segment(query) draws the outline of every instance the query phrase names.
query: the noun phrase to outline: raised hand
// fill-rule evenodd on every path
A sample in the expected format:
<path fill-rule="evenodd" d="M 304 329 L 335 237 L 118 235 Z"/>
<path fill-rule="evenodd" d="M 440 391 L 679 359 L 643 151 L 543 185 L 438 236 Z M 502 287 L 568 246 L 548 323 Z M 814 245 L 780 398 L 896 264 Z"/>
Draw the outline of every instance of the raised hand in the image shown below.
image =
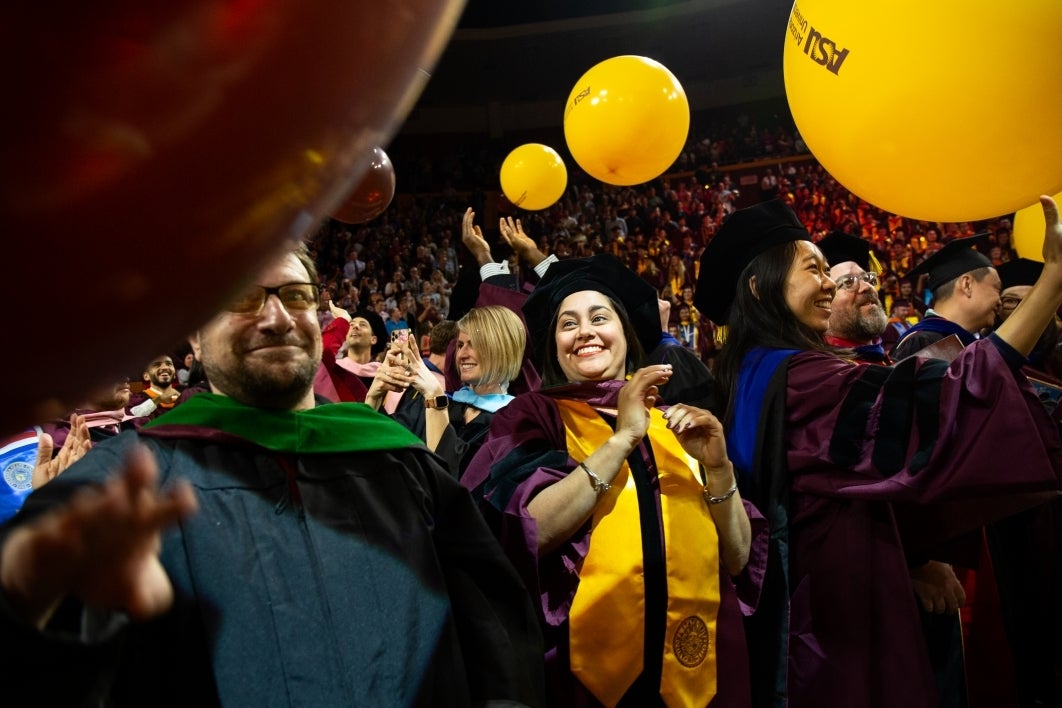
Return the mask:
<path fill-rule="evenodd" d="M 159 490 L 157 464 L 147 448 L 137 447 L 127 458 L 124 470 L 99 487 L 82 489 L 67 504 L 11 532 L 0 551 L 0 588 L 13 608 L 29 621 L 42 627 L 63 599 L 72 595 L 91 607 L 124 611 L 135 619 L 145 619 L 165 612 L 172 605 L 173 589 L 158 557 L 162 531 L 197 511 L 197 503 L 192 487 L 183 481 L 166 490 Z"/>
<path fill-rule="evenodd" d="M 997 329 L 995 334 L 1020 353 L 1027 356 L 1032 350 L 1042 333 L 1062 304 L 1062 222 L 1057 204 L 1051 197 L 1044 195 L 1039 198 L 1045 218 L 1045 234 L 1042 252 L 1044 260 L 1044 268 L 1035 285 L 1015 311 Z"/>
<path fill-rule="evenodd" d="M 52 437 L 46 433 L 39 435 L 38 455 L 36 464 L 32 475 L 32 486 L 34 490 L 39 488 L 59 475 L 80 458 L 93 446 L 87 425 L 83 417 L 73 413 L 70 418 L 70 430 L 62 448 L 57 456 L 53 457 L 54 445 Z"/>
<path fill-rule="evenodd" d="M 704 493 L 708 508 L 717 529 L 721 558 L 730 575 L 737 575 L 747 564 L 751 546 L 751 524 L 740 500 L 733 465 L 727 456 L 724 429 L 720 421 L 710 411 L 678 403 L 664 414 L 670 428 L 686 452 L 699 461 L 706 474 Z"/>
<path fill-rule="evenodd" d="M 1058 206 L 1051 196 L 1042 195 L 1039 200 L 1045 217 L 1046 227 L 1042 253 L 1045 264 L 1062 262 L 1062 223 L 1060 219 Z"/>
<path fill-rule="evenodd" d="M 437 378 L 425 364 L 419 352 L 419 347 L 412 336 L 403 343 L 403 353 L 404 359 L 407 363 L 407 383 L 413 386 L 415 390 L 425 397 L 431 397 L 444 394 Z"/>
<path fill-rule="evenodd" d="M 703 465 L 710 475 L 715 470 L 720 470 L 721 476 L 728 485 L 731 481 L 730 458 L 726 456 L 726 437 L 721 423 L 718 418 L 707 411 L 681 402 L 670 407 L 664 415 L 667 420 L 667 425 L 687 453 Z"/>
<path fill-rule="evenodd" d="M 480 266 L 493 262 L 489 245 L 485 239 L 479 226 L 474 224 L 475 212 L 469 206 L 462 219 L 462 242 L 470 251 Z"/>
<path fill-rule="evenodd" d="M 348 322 L 352 321 L 352 317 L 347 310 L 339 307 L 332 300 L 328 300 L 328 306 L 332 316 L 338 319 L 342 319 Z"/>
<path fill-rule="evenodd" d="M 649 426 L 649 412 L 655 405 L 659 395 L 659 388 L 670 380 L 672 373 L 672 366 L 668 364 L 648 366 L 638 370 L 621 390 L 618 400 L 618 411 L 616 427 L 616 435 L 623 435 L 629 442 L 632 450 L 645 435 Z"/>
<path fill-rule="evenodd" d="M 499 229 L 502 237 L 518 256 L 522 260 L 534 267 L 546 257 L 538 248 L 534 240 L 523 231 L 521 220 L 510 217 L 501 217 L 499 221 Z"/>

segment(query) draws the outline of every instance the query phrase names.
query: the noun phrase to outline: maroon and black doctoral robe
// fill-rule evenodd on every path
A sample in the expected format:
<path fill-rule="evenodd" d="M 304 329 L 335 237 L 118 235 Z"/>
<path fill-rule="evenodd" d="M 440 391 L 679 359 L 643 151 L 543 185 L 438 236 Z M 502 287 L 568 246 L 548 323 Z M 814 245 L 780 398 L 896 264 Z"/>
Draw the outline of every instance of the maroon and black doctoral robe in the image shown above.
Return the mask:
<path fill-rule="evenodd" d="M 729 438 L 755 453 L 752 465 L 741 470 L 745 498 L 757 504 L 772 523 L 772 561 L 764 591 L 776 605 L 757 608 L 761 624 L 748 638 L 753 655 L 777 642 L 778 674 L 771 677 L 770 650 L 752 668 L 767 673 L 753 679 L 757 706 L 836 706 L 936 708 L 936 692 L 908 573 L 905 549 L 927 548 L 1057 495 L 1062 477 L 1062 451 L 1057 430 L 1019 370 L 1022 358 L 1000 339 L 993 337 L 967 347 L 952 364 L 911 358 L 894 367 L 859 366 L 825 353 L 799 351 L 782 364 L 771 380 L 757 424 L 730 431 Z M 902 510 L 916 532 L 901 538 L 894 514 Z"/>

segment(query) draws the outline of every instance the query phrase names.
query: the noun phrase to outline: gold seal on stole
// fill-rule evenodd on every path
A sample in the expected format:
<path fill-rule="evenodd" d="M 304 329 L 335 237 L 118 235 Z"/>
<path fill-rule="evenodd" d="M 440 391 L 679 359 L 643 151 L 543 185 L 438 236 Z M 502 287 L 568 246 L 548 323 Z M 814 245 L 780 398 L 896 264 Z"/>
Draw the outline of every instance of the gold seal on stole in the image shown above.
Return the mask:
<path fill-rule="evenodd" d="M 710 634 L 706 623 L 698 617 L 690 616 L 683 620 L 676 629 L 673 641 L 673 650 L 676 657 L 683 666 L 690 667 L 697 666 L 705 660 L 710 646 Z"/>

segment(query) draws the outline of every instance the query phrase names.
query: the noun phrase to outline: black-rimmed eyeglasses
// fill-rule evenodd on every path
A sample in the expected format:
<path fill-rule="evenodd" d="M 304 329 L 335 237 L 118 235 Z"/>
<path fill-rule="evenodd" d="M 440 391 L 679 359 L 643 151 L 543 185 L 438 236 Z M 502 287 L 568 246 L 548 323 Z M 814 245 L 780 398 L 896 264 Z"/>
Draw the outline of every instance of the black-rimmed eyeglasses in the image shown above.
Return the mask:
<path fill-rule="evenodd" d="M 228 303 L 225 309 L 230 313 L 256 315 L 261 311 L 270 295 L 276 295 L 286 310 L 290 312 L 301 312 L 316 308 L 319 301 L 319 287 L 310 283 L 289 283 L 275 287 L 251 286 L 241 295 Z"/>

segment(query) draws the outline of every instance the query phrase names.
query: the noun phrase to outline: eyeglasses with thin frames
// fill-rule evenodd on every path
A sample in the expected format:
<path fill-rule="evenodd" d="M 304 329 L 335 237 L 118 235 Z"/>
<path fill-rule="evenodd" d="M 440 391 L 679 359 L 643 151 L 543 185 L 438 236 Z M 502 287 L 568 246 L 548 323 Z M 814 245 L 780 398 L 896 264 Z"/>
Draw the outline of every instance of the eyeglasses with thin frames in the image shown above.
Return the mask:
<path fill-rule="evenodd" d="M 867 272 L 857 275 L 849 275 L 834 279 L 838 289 L 843 290 L 852 290 L 858 288 L 857 282 L 865 282 L 873 288 L 877 287 L 879 283 L 879 278 L 877 273 L 871 272 Z"/>
<path fill-rule="evenodd" d="M 225 309 L 229 312 L 237 314 L 257 315 L 263 308 L 270 295 L 276 295 L 286 310 L 291 313 L 307 311 L 316 308 L 319 302 L 319 286 L 309 283 L 288 283 L 280 286 L 268 287 L 255 285 L 250 287 L 239 297 L 229 302 Z"/>

